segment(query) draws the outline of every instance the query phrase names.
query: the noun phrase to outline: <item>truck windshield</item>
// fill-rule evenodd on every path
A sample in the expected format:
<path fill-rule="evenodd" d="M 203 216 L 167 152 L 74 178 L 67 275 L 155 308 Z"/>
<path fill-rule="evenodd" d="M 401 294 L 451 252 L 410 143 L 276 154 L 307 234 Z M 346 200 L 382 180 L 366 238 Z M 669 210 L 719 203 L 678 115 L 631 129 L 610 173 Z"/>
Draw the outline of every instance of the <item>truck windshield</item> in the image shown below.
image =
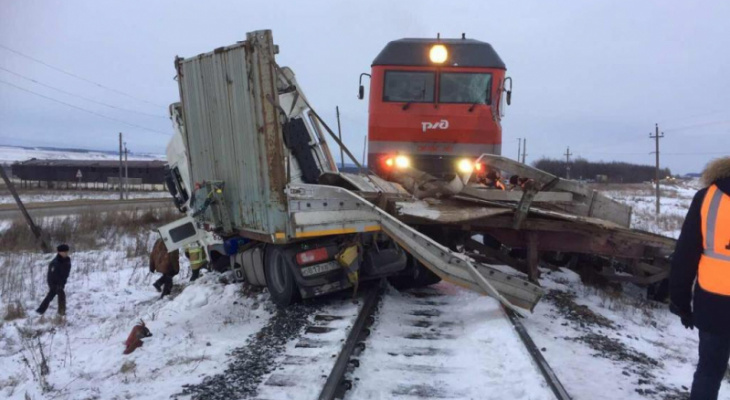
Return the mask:
<path fill-rule="evenodd" d="M 431 72 L 397 71 L 386 71 L 385 75 L 384 92 L 383 100 L 390 102 L 434 102 L 435 73 Z"/>
<path fill-rule="evenodd" d="M 491 82 L 492 78 L 491 74 L 485 73 L 443 73 L 440 75 L 439 102 L 448 103 L 491 104 L 490 94 L 491 90 Z"/>

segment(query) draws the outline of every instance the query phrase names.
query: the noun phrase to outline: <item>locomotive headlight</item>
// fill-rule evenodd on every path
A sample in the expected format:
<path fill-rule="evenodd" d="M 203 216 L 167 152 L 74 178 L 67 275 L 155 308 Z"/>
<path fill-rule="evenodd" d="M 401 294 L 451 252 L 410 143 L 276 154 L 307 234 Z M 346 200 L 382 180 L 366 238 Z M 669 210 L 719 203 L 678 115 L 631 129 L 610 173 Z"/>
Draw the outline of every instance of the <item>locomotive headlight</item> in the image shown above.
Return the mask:
<path fill-rule="evenodd" d="M 435 44 L 431 49 L 429 54 L 430 60 L 434 63 L 441 64 L 445 62 L 448 56 L 447 50 L 445 46 L 441 44 Z"/>
<path fill-rule="evenodd" d="M 399 155 L 395 157 L 395 164 L 397 168 L 402 169 L 408 168 L 410 165 L 410 160 L 407 156 Z"/>
<path fill-rule="evenodd" d="M 459 171 L 459 172 L 467 174 L 473 172 L 474 168 L 474 164 L 471 160 L 467 159 L 462 159 L 458 162 L 457 167 Z"/>

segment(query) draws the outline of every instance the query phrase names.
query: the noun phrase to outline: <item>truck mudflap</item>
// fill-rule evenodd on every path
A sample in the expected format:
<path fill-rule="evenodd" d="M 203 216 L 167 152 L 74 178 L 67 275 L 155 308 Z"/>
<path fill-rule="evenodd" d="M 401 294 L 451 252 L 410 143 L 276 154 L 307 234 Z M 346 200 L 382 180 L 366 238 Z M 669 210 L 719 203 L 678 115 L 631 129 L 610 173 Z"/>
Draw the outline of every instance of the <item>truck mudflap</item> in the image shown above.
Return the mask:
<path fill-rule="evenodd" d="M 479 263 L 462 254 L 454 252 L 400 221 L 385 211 L 349 190 L 332 186 L 297 184 L 288 186 L 287 193 L 294 237 L 308 237 L 320 235 L 349 233 L 381 230 L 443 280 L 462 286 L 492 297 L 498 300 L 507 307 L 518 312 L 525 310 L 532 311 L 544 294 L 544 289 L 528 281 L 524 276 L 508 273 L 498 267 Z"/>

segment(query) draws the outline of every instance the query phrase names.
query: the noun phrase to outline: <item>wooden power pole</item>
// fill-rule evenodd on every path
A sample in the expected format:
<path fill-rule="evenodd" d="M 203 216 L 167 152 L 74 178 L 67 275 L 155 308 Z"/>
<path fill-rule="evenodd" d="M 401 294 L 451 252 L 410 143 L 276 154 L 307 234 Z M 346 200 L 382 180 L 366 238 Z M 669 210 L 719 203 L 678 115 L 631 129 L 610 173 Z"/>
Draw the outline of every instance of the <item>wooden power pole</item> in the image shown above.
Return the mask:
<path fill-rule="evenodd" d="M 517 161 L 520 162 L 521 160 L 521 152 L 522 138 L 518 138 L 518 154 Z"/>
<path fill-rule="evenodd" d="M 655 171 L 655 183 L 656 201 L 655 212 L 657 216 L 660 214 L 660 159 L 659 140 L 664 137 L 664 133 L 659 134 L 658 124 L 655 124 L 655 133 L 653 136 L 650 132 L 650 138 L 655 139 L 655 158 L 656 162 Z"/>
<path fill-rule="evenodd" d="M 21 200 L 17 193 L 13 183 L 7 175 L 3 166 L 0 166 L 0 174 L 8 189 L 11 193 L 20 211 L 40 245 L 43 252 L 48 253 L 52 252 L 51 248 L 45 239 L 40 228 L 36 225 Z"/>
<path fill-rule="evenodd" d="M 570 149 L 568 145 L 565 155 L 566 157 L 566 179 L 570 180 L 570 168 L 571 170 L 570 163 L 570 156 L 574 154 L 570 153 Z"/>
<path fill-rule="evenodd" d="M 525 164 L 526 160 L 527 152 L 526 154 L 527 143 L 527 139 L 525 138 L 523 138 L 522 155 L 522 163 Z"/>
<path fill-rule="evenodd" d="M 119 190 L 120 200 L 124 200 L 123 191 L 122 181 L 123 179 L 123 163 L 122 159 L 123 153 L 122 144 L 123 146 L 122 139 L 122 134 L 120 131 L 119 136 Z"/>
<path fill-rule="evenodd" d="M 337 105 L 336 108 L 337 123 L 338 129 L 338 134 L 341 144 L 342 142 L 342 137 L 341 128 L 340 117 L 339 108 Z M 344 161 L 344 150 L 342 146 L 340 146 L 341 162 L 341 167 L 343 170 L 345 166 Z"/>
<path fill-rule="evenodd" d="M 125 186 L 125 196 L 128 201 L 129 199 L 129 193 L 130 187 L 129 189 L 128 166 L 128 150 L 126 144 L 126 142 L 124 142 L 124 158 L 125 180 L 124 178 Z"/>

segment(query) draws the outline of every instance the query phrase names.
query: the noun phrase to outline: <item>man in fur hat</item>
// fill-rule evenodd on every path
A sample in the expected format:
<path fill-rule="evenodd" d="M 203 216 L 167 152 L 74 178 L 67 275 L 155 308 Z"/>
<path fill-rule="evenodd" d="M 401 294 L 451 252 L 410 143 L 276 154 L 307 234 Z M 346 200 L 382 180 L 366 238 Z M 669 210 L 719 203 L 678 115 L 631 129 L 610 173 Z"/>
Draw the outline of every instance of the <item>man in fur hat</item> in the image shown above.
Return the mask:
<path fill-rule="evenodd" d="M 47 309 L 54 297 L 58 296 L 58 314 L 62 316 L 66 314 L 66 301 L 65 288 L 71 269 L 71 261 L 69 255 L 69 245 L 62 244 L 57 247 L 57 254 L 49 264 L 47 275 L 47 283 L 49 287 L 49 292 L 36 311 L 39 314 L 43 315 Z"/>
<path fill-rule="evenodd" d="M 683 325 L 688 329 L 699 328 L 699 360 L 691 391 L 691 399 L 717 399 L 719 389 L 727 368 L 730 355 L 730 156 L 712 161 L 701 175 L 704 188 L 696 193 L 684 222 L 672 261 L 670 280 L 670 311 L 680 317 Z"/>

